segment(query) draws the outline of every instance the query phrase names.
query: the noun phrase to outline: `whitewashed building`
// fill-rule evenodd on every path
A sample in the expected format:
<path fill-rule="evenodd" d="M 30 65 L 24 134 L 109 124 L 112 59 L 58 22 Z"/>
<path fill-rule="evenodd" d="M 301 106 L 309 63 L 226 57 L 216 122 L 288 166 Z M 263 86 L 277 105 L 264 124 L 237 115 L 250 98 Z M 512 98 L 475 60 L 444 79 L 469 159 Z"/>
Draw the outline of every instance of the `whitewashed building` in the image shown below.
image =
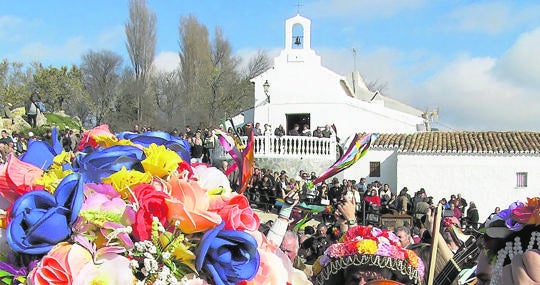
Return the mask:
<path fill-rule="evenodd" d="M 295 123 L 309 125 L 312 131 L 318 126 L 335 124 L 344 145 L 346 138 L 355 133 L 379 133 L 378 137 L 365 157 L 350 168 L 339 174 L 338 178 L 355 179 L 365 177 L 369 183 L 377 180 L 389 184 L 394 194 L 406 186 L 410 195 L 422 188 L 438 202 L 441 198 L 460 193 L 468 202 L 473 201 L 477 204 L 481 221 L 486 219 L 496 206 L 504 208 L 514 201 L 540 195 L 540 133 L 528 132 L 434 132 L 428 131 L 421 111 L 375 92 L 370 92 L 357 72 L 354 84 L 349 84 L 344 76 L 339 75 L 321 65 L 321 59 L 311 48 L 310 20 L 297 15 L 285 22 L 285 47 L 279 56 L 275 58 L 273 67 L 252 80 L 255 86 L 255 106 L 236 118 L 236 123 L 270 123 L 273 128 L 281 124 L 289 131 Z M 255 145 L 255 156 L 257 167 L 268 168 L 278 171 L 283 169 L 293 177 L 298 170 L 314 171 L 319 174 L 334 162 L 338 155 L 336 138 L 291 137 L 258 136 Z M 214 161 L 231 158 L 222 150 L 216 149 Z"/>
<path fill-rule="evenodd" d="M 330 70 L 321 65 L 321 59 L 311 47 L 311 20 L 298 15 L 285 21 L 285 47 L 274 60 L 274 64 L 272 68 L 252 79 L 255 89 L 255 104 L 252 108 L 243 112 L 242 123 L 255 123 L 259 122 L 262 126 L 268 122 L 274 129 L 281 124 L 288 131 L 296 124 L 303 125 L 308 124 L 312 132 L 317 126 L 322 126 L 335 124 L 337 131 L 337 136 L 344 139 L 357 132 L 383 132 L 412 133 L 425 128 L 422 111 L 400 102 L 384 96 L 378 92 L 369 91 L 359 73 L 355 74 L 354 84 L 350 84 L 345 77 Z"/>
<path fill-rule="evenodd" d="M 344 173 L 345 178 L 357 180 L 361 177 L 365 177 L 369 183 L 378 180 L 389 184 L 394 192 L 399 192 L 403 187 L 407 187 L 410 195 L 422 188 L 438 202 L 443 197 L 449 199 L 451 194 L 461 193 L 468 202 L 474 201 L 478 207 L 481 221 L 486 219 L 496 207 L 506 208 L 510 203 L 518 200 L 525 201 L 527 197 L 540 196 L 540 133 L 536 132 L 423 132 L 412 134 L 380 134 L 367 154 L 363 158 Z"/>

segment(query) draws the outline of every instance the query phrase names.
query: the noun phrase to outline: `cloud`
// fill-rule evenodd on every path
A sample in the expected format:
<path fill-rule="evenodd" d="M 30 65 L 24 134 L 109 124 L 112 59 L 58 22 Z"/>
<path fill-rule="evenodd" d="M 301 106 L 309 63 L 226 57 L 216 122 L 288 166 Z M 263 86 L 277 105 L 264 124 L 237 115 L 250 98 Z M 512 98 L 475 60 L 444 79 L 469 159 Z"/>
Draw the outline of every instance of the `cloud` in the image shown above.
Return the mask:
<path fill-rule="evenodd" d="M 423 50 L 408 52 L 385 48 L 378 49 L 368 52 L 358 51 L 357 67 L 367 83 L 375 82 L 386 86 L 383 94 L 420 109 L 440 109 L 440 127 L 444 129 L 475 130 L 531 130 L 540 131 L 537 116 L 537 111 L 540 104 L 540 97 L 536 95 L 540 89 L 540 59 L 534 53 L 540 44 L 540 27 L 521 35 L 518 39 L 500 58 L 490 57 L 473 57 L 467 54 L 462 54 L 446 62 L 444 56 Z M 354 63 L 352 49 L 322 49 L 317 51 L 321 55 L 324 66 L 351 79 L 349 75 L 354 68 Z"/>
<path fill-rule="evenodd" d="M 324 18 L 331 18 L 335 17 L 342 18 L 352 18 L 357 21 L 361 19 L 371 19 L 381 17 L 389 17 L 397 14 L 404 10 L 416 8 L 425 4 L 428 1 L 422 0 L 401 0 L 403 1 L 385 0 L 374 1 L 368 0 L 357 0 L 353 1 L 347 0 L 321 0 L 308 5 L 304 8 L 300 7 L 301 11 L 305 10 L 307 15 L 308 14 L 313 17 Z"/>
<path fill-rule="evenodd" d="M 64 43 L 56 45 L 52 45 L 41 42 L 34 42 L 26 44 L 20 49 L 19 56 L 27 62 L 38 61 L 48 65 L 52 62 L 62 62 L 63 65 L 76 64 L 80 61 L 81 54 L 82 54 L 91 47 L 86 43 L 84 41 L 83 37 L 78 36 L 67 39 Z"/>
<path fill-rule="evenodd" d="M 26 25 L 23 19 L 16 17 L 8 15 L 3 15 L 5 16 L 0 16 L 0 39 L 4 44 L 7 42 L 13 43 L 19 41 L 23 36 L 19 33 L 14 32 L 19 30 Z"/>
<path fill-rule="evenodd" d="M 441 109 L 441 116 L 446 116 L 448 120 L 454 122 L 459 128 L 477 130 L 540 130 L 537 117 L 537 110 L 540 105 L 540 99 L 537 95 L 540 87 L 540 61 L 536 55 L 531 52 L 540 44 L 540 28 L 531 32 L 522 34 L 511 48 L 500 58 L 462 56 L 449 63 L 442 69 L 422 84 L 420 90 L 433 102 L 439 102 Z"/>
<path fill-rule="evenodd" d="M 97 40 L 98 46 L 102 47 L 106 49 L 117 50 L 123 46 L 126 38 L 123 24 L 112 27 L 109 27 L 104 31 L 100 33 Z"/>
<path fill-rule="evenodd" d="M 484 33 L 494 35 L 502 33 L 521 25 L 526 24 L 531 21 L 537 21 L 538 15 L 540 11 L 540 5 L 528 5 L 523 8 L 511 4 L 518 2 L 500 2 L 490 1 L 482 3 L 474 3 L 454 9 L 446 17 L 446 27 L 453 30 Z"/>
<path fill-rule="evenodd" d="M 159 72 L 171 72 L 178 68 L 180 63 L 180 59 L 178 53 L 179 52 L 166 51 L 162 52 L 155 57 L 153 64 L 155 69 Z"/>
<path fill-rule="evenodd" d="M 486 3 L 476 3 L 468 5 L 467 6 L 458 8 L 451 12 L 449 16 L 449 25 L 454 29 L 492 34 L 497 34 L 507 29 L 512 21 L 510 13 L 510 7 L 501 3 L 490 2 Z"/>
<path fill-rule="evenodd" d="M 540 47 L 540 27 L 529 32 L 522 34 L 511 48 L 502 56 L 494 70 L 499 79 L 503 80 L 507 80 L 515 84 L 533 89 L 540 90 L 540 58 L 537 53 L 538 47 Z"/>

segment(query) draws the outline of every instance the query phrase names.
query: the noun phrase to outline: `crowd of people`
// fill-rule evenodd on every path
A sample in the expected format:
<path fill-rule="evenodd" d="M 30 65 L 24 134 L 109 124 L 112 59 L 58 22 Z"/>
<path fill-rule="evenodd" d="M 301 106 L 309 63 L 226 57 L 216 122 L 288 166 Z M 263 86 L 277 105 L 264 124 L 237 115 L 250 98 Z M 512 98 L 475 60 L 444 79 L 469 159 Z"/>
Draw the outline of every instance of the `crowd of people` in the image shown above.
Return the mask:
<path fill-rule="evenodd" d="M 293 198 L 298 203 L 325 206 L 328 210 L 318 214 L 315 219 L 319 222 L 293 231 L 294 224 L 290 223 L 294 219 L 289 219 L 288 229 L 281 243 L 281 248 L 290 258 L 296 268 L 303 270 L 308 277 L 314 277 L 313 266 L 332 244 L 339 244 L 339 240 L 352 224 L 374 227 L 393 232 L 399 239 L 401 248 L 414 250 L 424 255 L 431 241 L 431 234 L 427 232 L 429 216 L 437 205 L 432 197 L 422 187 L 411 196 L 406 186 L 397 193 L 393 191 L 388 184 L 377 181 L 367 183 L 365 177 L 357 180 L 331 178 L 330 182 L 323 182 L 312 187 L 309 182 L 318 178 L 315 172 L 302 171 L 290 174 L 283 170 L 279 171 L 261 168 L 256 168 L 245 193 L 254 208 L 258 208 L 262 211 L 278 214 L 287 206 L 286 199 Z M 469 202 L 458 193 L 439 200 L 446 225 L 442 227 L 442 237 L 451 251 L 455 254 L 459 249 L 460 241 L 450 234 L 449 226 L 452 225 L 459 229 L 468 229 L 476 233 L 479 226 L 478 210 L 474 202 Z M 384 213 L 402 216 L 410 216 L 412 222 L 396 228 L 389 228 L 383 223 L 381 217 Z M 271 220 L 261 226 L 261 231 L 268 234 L 276 222 Z M 343 213 L 344 205 L 351 209 L 348 214 Z M 228 166 L 227 162 L 219 168 L 224 171 Z"/>
<path fill-rule="evenodd" d="M 309 183 L 317 178 L 317 173 L 301 170 L 297 173 L 260 168 L 255 168 L 244 194 L 253 208 L 277 214 L 277 218 L 262 223 L 259 230 L 285 254 L 292 266 L 303 273 L 313 284 L 363 284 L 375 280 L 394 280 L 402 284 L 423 284 L 430 271 L 432 243 L 437 233 L 433 232 L 434 210 L 438 205 L 442 210 L 442 220 L 439 234 L 451 255 L 460 256 L 465 251 L 467 257 L 473 256 L 475 269 L 472 275 L 477 284 L 538 284 L 540 277 L 536 269 L 540 261 L 540 231 L 538 219 L 540 215 L 540 198 L 529 199 L 526 203 L 517 202 L 502 211 L 498 206 L 485 223 L 480 223 L 476 204 L 457 193 L 435 200 L 423 187 L 411 194 L 406 186 L 396 192 L 389 184 L 379 181 L 368 183 L 364 177 L 357 180 L 332 178 L 316 185 Z M 170 134 L 185 138 L 191 145 L 192 163 L 209 162 L 211 155 L 207 153 L 216 141 L 213 133 L 207 129 L 193 131 L 187 126 L 182 134 L 174 129 Z M 10 153 L 20 155 L 24 153 L 29 139 L 39 139 L 52 144 L 53 134 L 51 129 L 42 137 L 36 137 L 30 132 L 26 135 L 2 130 L 0 140 L 0 159 L 5 160 Z M 317 223 L 295 228 L 297 220 L 293 216 L 296 207 L 302 204 L 322 206 L 326 209 L 313 217 Z M 76 151 L 80 138 L 78 134 L 67 128 L 60 131 L 58 138 L 65 151 Z M 386 225 L 381 217 L 386 214 L 398 217 L 410 217 L 411 222 L 395 227 Z M 471 246 L 459 236 L 464 230 L 476 239 Z M 239 182 L 233 171 L 227 175 L 233 189 Z M 136 125 L 132 132 L 145 132 L 153 129 Z M 217 167 L 225 173 L 229 167 L 226 160 Z M 473 246 L 476 250 L 474 254 L 467 249 Z M 437 284 L 451 284 L 439 280 Z M 448 273 L 434 272 L 440 276 Z"/>

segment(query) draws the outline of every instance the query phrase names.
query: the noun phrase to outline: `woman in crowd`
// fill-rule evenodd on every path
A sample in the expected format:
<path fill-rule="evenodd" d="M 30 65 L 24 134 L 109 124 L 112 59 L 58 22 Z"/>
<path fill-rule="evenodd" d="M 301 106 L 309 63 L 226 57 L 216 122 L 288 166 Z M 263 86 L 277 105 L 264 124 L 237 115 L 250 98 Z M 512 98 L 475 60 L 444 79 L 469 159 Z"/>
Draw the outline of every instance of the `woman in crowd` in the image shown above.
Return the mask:
<path fill-rule="evenodd" d="M 190 139 L 191 151 L 191 162 L 194 163 L 202 163 L 202 159 L 204 152 L 203 141 L 201 137 L 201 132 L 197 131 L 195 135 L 195 136 Z"/>
<path fill-rule="evenodd" d="M 261 197 L 262 208 L 263 208 L 265 212 L 269 212 L 273 204 L 275 199 L 275 195 L 274 192 L 275 190 L 274 185 L 269 175 L 264 175 L 262 179 L 262 180 L 259 181 L 259 189 Z"/>

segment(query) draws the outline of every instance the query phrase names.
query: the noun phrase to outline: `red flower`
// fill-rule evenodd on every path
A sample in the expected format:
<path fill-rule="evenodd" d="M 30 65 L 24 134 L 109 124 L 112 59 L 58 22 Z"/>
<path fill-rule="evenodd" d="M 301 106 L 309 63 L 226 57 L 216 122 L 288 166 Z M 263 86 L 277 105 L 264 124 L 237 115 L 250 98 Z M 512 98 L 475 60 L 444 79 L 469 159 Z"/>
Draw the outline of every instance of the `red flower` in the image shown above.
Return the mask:
<path fill-rule="evenodd" d="M 136 239 L 140 241 L 150 239 L 152 227 L 153 217 L 158 218 L 162 225 L 165 225 L 167 216 L 168 208 L 165 202 L 165 199 L 170 197 L 166 193 L 155 190 L 154 186 L 147 184 L 139 184 L 133 188 L 139 207 L 136 214 L 136 219 L 133 225 L 133 234 Z"/>

